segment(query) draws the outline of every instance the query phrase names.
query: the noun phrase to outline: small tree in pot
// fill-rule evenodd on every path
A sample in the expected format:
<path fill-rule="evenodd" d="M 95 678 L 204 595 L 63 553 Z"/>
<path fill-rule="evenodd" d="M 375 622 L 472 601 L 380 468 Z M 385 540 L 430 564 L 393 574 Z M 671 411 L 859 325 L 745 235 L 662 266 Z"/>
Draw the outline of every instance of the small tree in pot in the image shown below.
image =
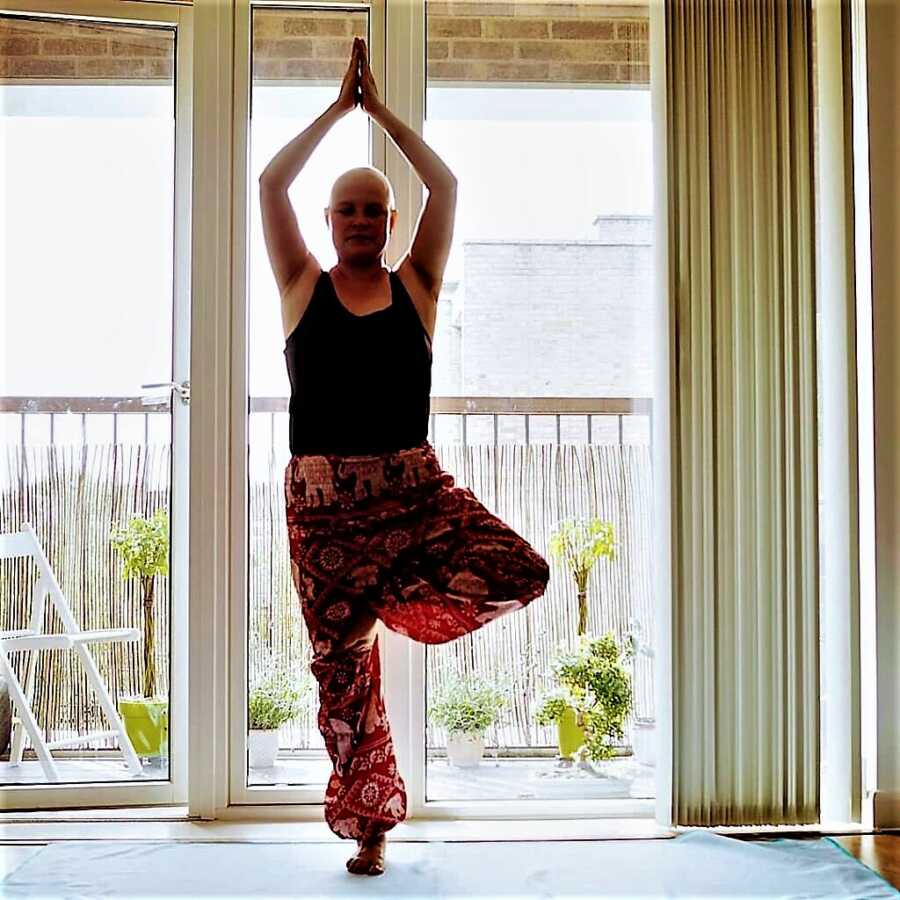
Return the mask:
<path fill-rule="evenodd" d="M 536 724 L 547 726 L 553 722 L 559 723 L 574 710 L 583 722 L 584 740 L 574 751 L 583 759 L 600 760 L 611 758 L 616 753 L 611 741 L 623 737 L 624 722 L 631 709 L 632 699 L 631 678 L 622 663 L 622 655 L 612 633 L 599 638 L 582 637 L 576 650 L 560 649 L 551 661 L 551 668 L 561 687 L 543 697 L 536 714 Z"/>
<path fill-rule="evenodd" d="M 600 558 L 615 559 L 616 547 L 613 524 L 598 518 L 582 519 L 567 518 L 560 521 L 551 535 L 548 545 L 549 554 L 564 564 L 571 574 L 576 584 L 578 608 L 576 635 L 579 641 L 587 633 L 589 612 L 587 588 L 590 571 Z M 580 706 L 574 703 L 566 703 L 559 713 L 551 718 L 557 722 L 559 752 L 561 757 L 568 758 L 586 741 L 584 714 Z M 547 699 L 549 701 L 561 702 L 569 695 L 563 689 Z"/>
<path fill-rule="evenodd" d="M 464 677 L 452 676 L 435 693 L 433 701 L 429 706 L 429 719 L 433 724 L 445 729 L 448 735 L 447 751 L 450 763 L 459 767 L 477 766 L 484 752 L 484 731 L 493 724 L 506 704 L 506 699 L 502 690 L 484 679 L 473 676 Z"/>
<path fill-rule="evenodd" d="M 613 523 L 597 518 L 587 520 L 565 519 L 560 521 L 551 536 L 548 545 L 549 554 L 566 565 L 576 583 L 579 614 L 576 634 L 580 636 L 587 633 L 588 615 L 587 584 L 590 572 L 594 565 L 600 558 L 605 557 L 611 560 L 615 558 L 615 544 Z"/>
<path fill-rule="evenodd" d="M 168 702 L 166 696 L 158 696 L 155 643 L 155 582 L 157 575 L 168 575 L 169 535 L 169 522 L 167 512 L 160 508 L 149 519 L 133 516 L 125 528 L 114 527 L 110 534 L 110 540 L 123 562 L 123 579 L 138 578 L 141 584 L 143 607 L 143 661 L 142 696 L 119 698 L 119 711 L 136 752 L 139 756 L 158 757 L 166 754 L 168 734 Z"/>

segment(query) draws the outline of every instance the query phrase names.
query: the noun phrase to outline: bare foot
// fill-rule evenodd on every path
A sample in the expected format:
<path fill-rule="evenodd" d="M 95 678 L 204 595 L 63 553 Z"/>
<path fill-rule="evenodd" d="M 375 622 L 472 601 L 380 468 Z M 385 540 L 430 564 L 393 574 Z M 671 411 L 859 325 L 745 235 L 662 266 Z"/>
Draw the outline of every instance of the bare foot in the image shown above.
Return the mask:
<path fill-rule="evenodd" d="M 382 834 L 374 838 L 364 841 L 358 841 L 358 852 L 346 862 L 347 867 L 350 872 L 357 874 L 379 875 L 384 873 L 385 867 L 385 857 L 386 835 Z"/>

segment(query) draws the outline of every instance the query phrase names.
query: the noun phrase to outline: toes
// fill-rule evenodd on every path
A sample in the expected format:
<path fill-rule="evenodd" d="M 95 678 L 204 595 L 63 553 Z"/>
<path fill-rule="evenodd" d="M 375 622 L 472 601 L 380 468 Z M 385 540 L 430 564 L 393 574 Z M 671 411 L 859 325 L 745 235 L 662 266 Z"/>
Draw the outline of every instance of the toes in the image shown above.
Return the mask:
<path fill-rule="evenodd" d="M 353 856 L 346 863 L 347 868 L 351 873 L 358 874 L 379 875 L 384 873 L 383 863 L 379 861 L 371 860 L 358 856 Z"/>

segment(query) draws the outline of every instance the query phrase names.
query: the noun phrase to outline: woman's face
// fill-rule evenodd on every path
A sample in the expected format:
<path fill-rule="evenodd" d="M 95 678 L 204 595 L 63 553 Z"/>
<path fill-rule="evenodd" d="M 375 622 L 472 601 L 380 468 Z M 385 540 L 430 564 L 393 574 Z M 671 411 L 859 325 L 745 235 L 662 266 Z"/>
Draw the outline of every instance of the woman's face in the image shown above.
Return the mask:
<path fill-rule="evenodd" d="M 325 212 L 338 258 L 358 261 L 379 259 L 386 250 L 398 211 L 388 209 L 387 190 L 383 183 L 375 179 L 366 178 L 336 184 L 332 193 L 331 204 Z"/>

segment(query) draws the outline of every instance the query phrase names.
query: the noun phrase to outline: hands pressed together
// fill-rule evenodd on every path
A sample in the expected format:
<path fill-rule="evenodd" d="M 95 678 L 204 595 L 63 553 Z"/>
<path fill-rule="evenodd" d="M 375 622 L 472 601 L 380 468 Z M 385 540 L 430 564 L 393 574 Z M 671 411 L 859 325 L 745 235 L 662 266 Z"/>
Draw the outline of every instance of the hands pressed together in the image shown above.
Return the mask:
<path fill-rule="evenodd" d="M 374 78 L 370 69 L 366 44 L 362 38 L 356 37 L 354 41 L 348 68 L 343 79 L 337 103 L 338 108 L 349 113 L 359 104 L 366 113 L 372 114 L 383 108 Z"/>

